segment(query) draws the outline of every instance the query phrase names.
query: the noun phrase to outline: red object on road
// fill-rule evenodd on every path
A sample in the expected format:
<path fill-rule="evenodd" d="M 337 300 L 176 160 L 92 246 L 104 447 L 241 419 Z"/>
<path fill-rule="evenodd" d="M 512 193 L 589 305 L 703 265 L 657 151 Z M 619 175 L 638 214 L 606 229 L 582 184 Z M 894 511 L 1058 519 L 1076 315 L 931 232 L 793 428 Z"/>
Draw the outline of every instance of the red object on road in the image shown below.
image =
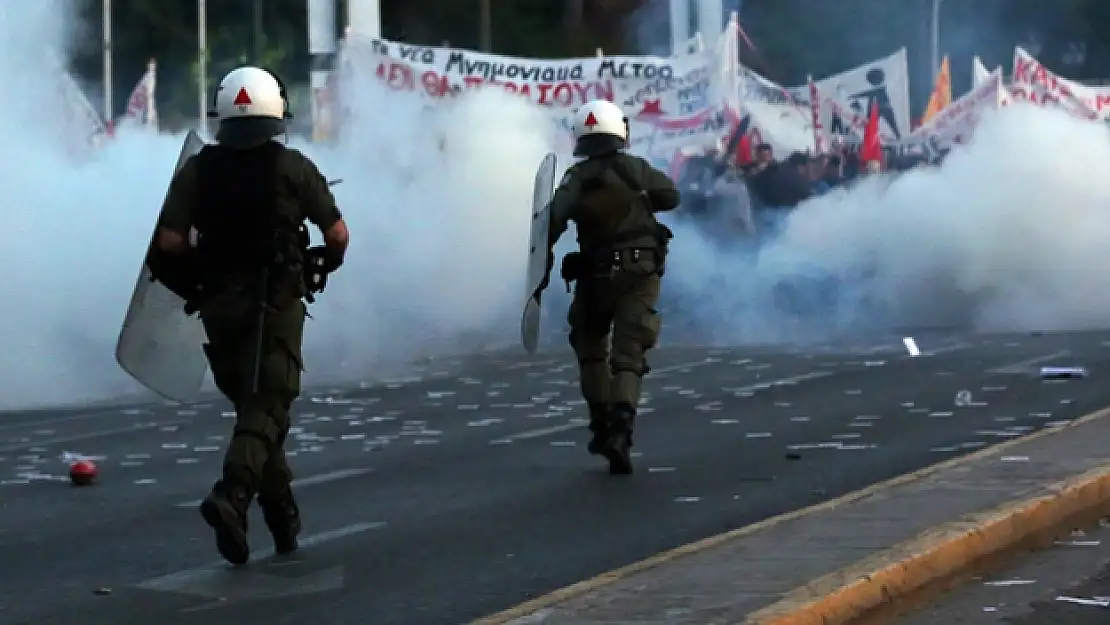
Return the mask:
<path fill-rule="evenodd" d="M 78 486 L 87 486 L 92 484 L 96 479 L 98 475 L 98 468 L 91 460 L 81 460 L 73 463 L 70 467 L 70 471 L 69 475 L 72 483 Z"/>

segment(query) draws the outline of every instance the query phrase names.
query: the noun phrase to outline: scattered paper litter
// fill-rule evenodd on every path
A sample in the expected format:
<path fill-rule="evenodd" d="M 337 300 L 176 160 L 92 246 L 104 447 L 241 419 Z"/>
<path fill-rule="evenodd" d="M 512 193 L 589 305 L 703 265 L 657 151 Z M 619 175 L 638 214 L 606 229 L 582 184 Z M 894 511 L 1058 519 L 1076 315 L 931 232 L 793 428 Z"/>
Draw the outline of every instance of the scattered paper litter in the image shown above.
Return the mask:
<path fill-rule="evenodd" d="M 1079 379 L 1087 377 L 1087 369 L 1084 367 L 1057 367 L 1048 366 L 1040 368 L 1040 377 L 1043 379 L 1057 380 L 1064 379 Z"/>
<path fill-rule="evenodd" d="M 106 456 L 100 455 L 87 455 L 76 452 L 64 451 L 59 456 L 59 461 L 69 464 L 82 461 L 102 461 L 106 460 Z"/>
<path fill-rule="evenodd" d="M 973 398 L 972 393 L 968 390 L 964 389 L 957 392 L 957 393 L 954 399 L 954 404 L 958 407 L 965 407 L 970 406 L 973 402 Z"/>
<path fill-rule="evenodd" d="M 917 357 L 921 355 L 921 352 L 914 338 L 912 337 L 904 337 L 902 341 L 908 353 L 912 357 Z"/>
<path fill-rule="evenodd" d="M 1099 597 L 1095 598 L 1082 598 L 1066 596 L 1056 596 L 1057 601 L 1095 607 L 1110 607 L 1110 598 Z"/>

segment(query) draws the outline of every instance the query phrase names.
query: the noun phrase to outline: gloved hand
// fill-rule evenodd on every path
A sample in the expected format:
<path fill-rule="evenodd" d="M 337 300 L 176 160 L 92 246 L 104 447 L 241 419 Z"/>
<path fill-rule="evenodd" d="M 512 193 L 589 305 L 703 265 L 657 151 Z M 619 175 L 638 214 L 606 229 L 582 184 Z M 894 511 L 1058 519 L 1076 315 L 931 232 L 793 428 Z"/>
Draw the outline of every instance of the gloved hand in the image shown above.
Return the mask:
<path fill-rule="evenodd" d="M 324 246 L 318 246 L 309 249 L 305 257 L 304 270 L 304 278 L 307 288 L 310 293 L 315 293 L 322 292 L 326 287 L 327 281 L 327 277 L 330 272 L 327 266 L 328 264 L 325 256 L 326 252 Z"/>
<path fill-rule="evenodd" d="M 146 263 L 152 277 L 176 295 L 187 302 L 195 302 L 200 300 L 200 268 L 194 249 L 190 248 L 183 253 L 177 254 L 166 253 L 153 245 L 148 252 Z"/>
<path fill-rule="evenodd" d="M 311 264 L 321 269 L 326 273 L 331 273 L 337 270 L 343 264 L 343 260 L 342 256 L 337 256 L 326 246 L 315 246 L 307 250 L 307 259 L 314 259 L 305 263 Z"/>

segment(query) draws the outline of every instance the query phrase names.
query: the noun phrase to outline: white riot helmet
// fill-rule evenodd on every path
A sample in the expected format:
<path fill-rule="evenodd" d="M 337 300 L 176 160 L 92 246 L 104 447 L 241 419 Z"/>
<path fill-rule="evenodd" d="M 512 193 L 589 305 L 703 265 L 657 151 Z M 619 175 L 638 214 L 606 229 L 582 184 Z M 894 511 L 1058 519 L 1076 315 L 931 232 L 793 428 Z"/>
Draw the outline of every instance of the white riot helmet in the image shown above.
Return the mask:
<path fill-rule="evenodd" d="M 575 156 L 592 156 L 625 148 L 629 138 L 628 118 L 618 106 L 606 100 L 594 100 L 585 104 L 575 112 L 572 128 L 575 144 Z"/>
<path fill-rule="evenodd" d="M 283 82 L 272 72 L 257 67 L 245 66 L 231 71 L 221 81 L 214 96 L 214 109 L 209 112 L 209 117 L 216 119 L 219 124 L 215 138 L 221 143 L 236 148 L 246 148 L 255 147 L 286 131 L 286 122 L 293 117 L 289 109 L 287 92 Z"/>

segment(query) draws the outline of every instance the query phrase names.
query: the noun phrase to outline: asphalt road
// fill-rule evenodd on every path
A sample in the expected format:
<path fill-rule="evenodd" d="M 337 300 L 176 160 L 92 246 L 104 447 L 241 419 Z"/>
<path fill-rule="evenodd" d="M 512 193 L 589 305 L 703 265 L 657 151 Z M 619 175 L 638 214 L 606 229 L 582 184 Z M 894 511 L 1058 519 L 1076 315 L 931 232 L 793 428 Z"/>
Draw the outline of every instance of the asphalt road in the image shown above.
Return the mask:
<path fill-rule="evenodd" d="M 231 421 L 223 403 L 0 415 L 0 624 L 112 625 L 143 622 L 174 624 L 228 623 L 424 625 L 461 623 L 671 547 L 797 508 L 1110 404 L 1102 379 L 1110 373 L 1110 334 L 929 339 L 920 346 L 937 355 L 908 359 L 900 341 L 791 352 L 767 348 L 665 349 L 655 355 L 637 439 L 637 475 L 611 478 L 601 461 L 588 455 L 573 360 L 566 352 L 541 357 L 491 356 L 434 364 L 415 378 L 378 386 L 312 393 L 299 403 L 291 444 L 308 546 L 284 561 L 266 557 L 269 541 L 259 514 L 252 517 L 253 543 L 261 559 L 235 572 L 222 565 L 194 506 L 216 476 Z M 74 489 L 65 482 L 64 451 L 97 458 L 103 472 L 98 486 Z M 1089 366 L 1088 380 L 1043 383 L 1034 373 L 1041 364 Z M 954 397 L 969 390 L 973 405 L 956 407 Z"/>

